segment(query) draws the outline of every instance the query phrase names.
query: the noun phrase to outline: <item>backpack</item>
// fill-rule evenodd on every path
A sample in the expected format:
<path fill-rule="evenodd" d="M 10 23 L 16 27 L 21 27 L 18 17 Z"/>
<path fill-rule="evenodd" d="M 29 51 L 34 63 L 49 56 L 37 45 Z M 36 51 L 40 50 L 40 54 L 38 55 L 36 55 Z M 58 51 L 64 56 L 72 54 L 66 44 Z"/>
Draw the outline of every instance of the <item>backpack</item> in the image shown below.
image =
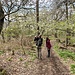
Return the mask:
<path fill-rule="evenodd" d="M 37 46 L 41 46 L 42 44 L 42 38 L 39 38 L 37 42 Z"/>

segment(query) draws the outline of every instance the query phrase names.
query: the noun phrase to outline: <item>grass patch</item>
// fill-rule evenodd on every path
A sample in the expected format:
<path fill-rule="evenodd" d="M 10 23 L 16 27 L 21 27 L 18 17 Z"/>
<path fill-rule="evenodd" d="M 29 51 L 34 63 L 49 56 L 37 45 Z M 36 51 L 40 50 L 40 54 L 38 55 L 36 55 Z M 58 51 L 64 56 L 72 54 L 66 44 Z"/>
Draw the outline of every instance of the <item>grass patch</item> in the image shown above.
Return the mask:
<path fill-rule="evenodd" d="M 29 52 L 25 52 L 29 55 L 30 55 L 31 59 L 31 61 L 33 61 L 37 58 L 36 53 L 35 51 L 27 51 Z"/>
<path fill-rule="evenodd" d="M 4 53 L 4 51 L 0 50 L 0 55 Z"/>
<path fill-rule="evenodd" d="M 71 71 L 74 75 L 75 73 L 75 64 L 72 64 L 71 67 Z"/>
<path fill-rule="evenodd" d="M 54 50 L 58 53 L 60 57 L 64 58 L 64 60 L 68 59 L 69 58 L 73 60 L 74 62 L 75 60 L 75 53 L 70 51 L 71 50 L 65 50 L 67 49 L 63 50 L 59 49 L 59 45 L 57 43 L 54 47 Z M 71 73 L 74 74 L 75 74 L 75 64 L 70 65 L 71 67 Z"/>
<path fill-rule="evenodd" d="M 4 70 L 0 68 L 0 75 L 7 75 L 6 70 Z"/>
<path fill-rule="evenodd" d="M 71 52 L 66 50 L 67 51 L 60 51 L 58 52 L 60 56 L 66 59 L 67 58 L 69 58 L 75 61 L 75 53 Z"/>
<path fill-rule="evenodd" d="M 19 58 L 20 61 L 23 61 L 23 58 Z"/>
<path fill-rule="evenodd" d="M 35 55 L 31 57 L 31 61 L 33 62 L 37 57 L 36 55 Z"/>
<path fill-rule="evenodd" d="M 25 62 L 25 67 L 28 67 L 29 63 L 30 62 Z"/>
<path fill-rule="evenodd" d="M 59 47 L 57 42 L 53 47 L 53 48 L 55 51 L 59 50 Z"/>
<path fill-rule="evenodd" d="M 60 50 L 58 45 L 57 43 L 54 47 L 54 49 L 60 56 L 61 57 L 65 59 L 69 58 L 75 61 L 75 53 L 68 50 L 63 50 L 62 52 L 61 48 Z"/>
<path fill-rule="evenodd" d="M 70 40 L 71 45 L 75 44 L 75 37 L 72 37 Z"/>

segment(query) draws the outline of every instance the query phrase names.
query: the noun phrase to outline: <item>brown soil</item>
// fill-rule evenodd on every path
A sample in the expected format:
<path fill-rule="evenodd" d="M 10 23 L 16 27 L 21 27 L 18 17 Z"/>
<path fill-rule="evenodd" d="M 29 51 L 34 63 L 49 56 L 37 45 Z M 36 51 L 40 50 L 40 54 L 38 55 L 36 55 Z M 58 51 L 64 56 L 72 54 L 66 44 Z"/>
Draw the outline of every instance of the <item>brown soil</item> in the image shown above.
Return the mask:
<path fill-rule="evenodd" d="M 17 50 L 15 55 L 11 55 L 11 52 L 7 52 L 1 55 L 0 58 L 0 66 L 1 66 L 8 72 L 9 72 L 10 75 L 71 75 L 67 67 L 62 63 L 60 59 L 52 49 L 51 53 L 51 57 L 49 58 L 45 57 L 47 56 L 47 51 L 45 47 L 45 45 L 42 49 L 42 60 L 36 59 L 33 61 L 32 61 L 30 56 L 28 55 L 21 55 L 23 54 L 18 51 Z M 21 58 L 24 60 L 20 61 L 20 59 Z"/>

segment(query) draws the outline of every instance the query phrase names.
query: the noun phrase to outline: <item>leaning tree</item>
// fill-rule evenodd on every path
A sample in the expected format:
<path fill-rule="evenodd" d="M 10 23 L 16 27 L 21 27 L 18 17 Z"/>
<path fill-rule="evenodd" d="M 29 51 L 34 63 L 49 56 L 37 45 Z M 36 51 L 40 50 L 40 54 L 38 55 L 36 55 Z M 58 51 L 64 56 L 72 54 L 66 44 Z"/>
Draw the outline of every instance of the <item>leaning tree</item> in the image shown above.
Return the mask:
<path fill-rule="evenodd" d="M 4 19 L 4 13 L 1 2 L 0 3 L 0 34 L 1 32 L 3 27 Z"/>
<path fill-rule="evenodd" d="M 1 32 L 3 27 L 4 19 L 9 22 L 8 23 L 8 26 L 10 21 L 12 21 L 10 19 L 10 15 L 17 12 L 21 9 L 28 9 L 26 6 L 26 4 L 29 3 L 27 2 L 31 0 L 0 0 L 0 34 Z"/>

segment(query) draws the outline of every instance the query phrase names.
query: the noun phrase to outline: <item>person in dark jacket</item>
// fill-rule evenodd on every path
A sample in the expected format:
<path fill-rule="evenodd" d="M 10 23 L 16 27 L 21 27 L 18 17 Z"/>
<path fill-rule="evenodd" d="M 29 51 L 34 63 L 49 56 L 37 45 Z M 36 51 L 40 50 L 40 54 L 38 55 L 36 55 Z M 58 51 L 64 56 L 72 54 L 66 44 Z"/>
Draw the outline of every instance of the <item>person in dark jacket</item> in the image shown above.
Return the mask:
<path fill-rule="evenodd" d="M 36 44 L 37 47 L 38 43 L 37 45 L 38 42 L 38 38 L 39 40 L 40 33 L 38 33 L 37 36 L 35 36 L 34 40 Z"/>
<path fill-rule="evenodd" d="M 50 40 L 47 36 L 46 39 L 46 45 L 48 53 L 48 56 L 46 57 L 50 57 L 50 51 L 52 46 L 51 45 Z"/>
<path fill-rule="evenodd" d="M 43 39 L 40 34 L 34 38 L 35 43 L 36 41 L 37 50 L 38 58 L 41 59 L 42 59 L 41 47 L 43 43 Z"/>

